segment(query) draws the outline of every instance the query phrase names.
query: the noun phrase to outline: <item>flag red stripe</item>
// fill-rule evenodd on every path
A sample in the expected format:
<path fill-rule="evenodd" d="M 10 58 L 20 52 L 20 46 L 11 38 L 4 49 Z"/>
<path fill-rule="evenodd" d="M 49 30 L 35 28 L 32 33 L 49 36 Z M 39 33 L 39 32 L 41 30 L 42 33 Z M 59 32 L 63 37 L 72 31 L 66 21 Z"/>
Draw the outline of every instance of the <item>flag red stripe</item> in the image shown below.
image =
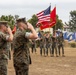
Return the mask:
<path fill-rule="evenodd" d="M 48 13 L 49 12 L 51 11 L 49 11 L 49 7 L 48 10 L 46 10 L 42 11 L 37 14 L 36 14 L 39 20 L 37 24 L 41 22 L 48 21 L 50 21 L 50 13 L 48 15 Z M 47 12 L 46 14 L 45 12 L 46 12 Z"/>
<path fill-rule="evenodd" d="M 45 22 L 47 21 L 42 22 L 40 28 L 41 30 L 46 28 L 53 27 L 56 23 L 56 7 L 55 7 L 50 14 L 50 19 L 52 19 L 51 22 Z"/>

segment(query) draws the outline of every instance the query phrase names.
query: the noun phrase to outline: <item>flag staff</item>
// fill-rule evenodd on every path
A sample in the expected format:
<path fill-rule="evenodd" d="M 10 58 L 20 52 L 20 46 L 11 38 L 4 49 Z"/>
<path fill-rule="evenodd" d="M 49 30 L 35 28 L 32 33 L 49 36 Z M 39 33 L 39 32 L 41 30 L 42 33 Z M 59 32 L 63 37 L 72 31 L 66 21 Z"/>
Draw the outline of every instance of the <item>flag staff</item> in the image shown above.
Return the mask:
<path fill-rule="evenodd" d="M 50 13 L 51 11 L 51 2 L 50 4 Z M 50 24 L 49 26 L 49 33 L 50 31 Z M 51 18 L 50 16 L 50 20 L 51 22 Z"/>
<path fill-rule="evenodd" d="M 55 25 L 55 37 L 56 35 L 56 23 Z M 56 3 L 55 6 L 56 8 Z M 56 17 L 55 16 L 55 18 L 56 18 Z M 56 20 L 56 22 L 57 22 L 57 21 Z"/>

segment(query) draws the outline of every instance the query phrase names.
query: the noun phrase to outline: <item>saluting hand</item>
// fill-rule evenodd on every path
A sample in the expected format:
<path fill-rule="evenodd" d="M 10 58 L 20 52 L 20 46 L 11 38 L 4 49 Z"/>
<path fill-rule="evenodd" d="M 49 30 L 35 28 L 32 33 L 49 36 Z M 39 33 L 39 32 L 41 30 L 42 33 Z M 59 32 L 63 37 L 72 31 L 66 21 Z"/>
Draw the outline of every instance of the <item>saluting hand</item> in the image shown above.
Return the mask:
<path fill-rule="evenodd" d="M 8 33 L 11 33 L 12 32 L 10 27 L 8 27 L 7 30 Z"/>
<path fill-rule="evenodd" d="M 29 31 L 30 30 L 34 29 L 32 25 L 29 23 L 27 23 L 28 27 Z"/>

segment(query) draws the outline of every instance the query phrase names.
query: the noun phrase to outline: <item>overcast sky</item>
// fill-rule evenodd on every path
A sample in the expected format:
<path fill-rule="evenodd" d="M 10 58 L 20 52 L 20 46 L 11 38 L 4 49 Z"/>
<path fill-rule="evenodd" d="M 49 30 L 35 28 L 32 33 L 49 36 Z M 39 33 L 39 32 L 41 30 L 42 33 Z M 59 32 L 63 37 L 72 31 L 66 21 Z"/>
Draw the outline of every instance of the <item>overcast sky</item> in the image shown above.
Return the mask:
<path fill-rule="evenodd" d="M 14 15 L 19 15 L 21 17 L 27 17 L 27 19 L 31 18 L 32 15 L 37 13 L 41 11 L 46 9 L 50 4 L 51 2 L 51 11 L 53 9 L 56 4 L 57 12 L 58 16 L 59 14 L 59 18 L 63 20 L 63 22 L 68 22 L 69 18 L 69 12 L 72 10 L 76 10 L 76 0 L 0 0 L 0 16 L 3 15 L 11 15 L 9 14 Z"/>

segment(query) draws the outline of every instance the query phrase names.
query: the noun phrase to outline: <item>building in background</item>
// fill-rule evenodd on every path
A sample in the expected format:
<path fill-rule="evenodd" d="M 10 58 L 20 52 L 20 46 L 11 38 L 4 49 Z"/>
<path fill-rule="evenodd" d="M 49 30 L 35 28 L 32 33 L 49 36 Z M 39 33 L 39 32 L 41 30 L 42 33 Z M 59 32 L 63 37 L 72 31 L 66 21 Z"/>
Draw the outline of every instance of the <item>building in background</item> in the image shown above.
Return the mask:
<path fill-rule="evenodd" d="M 66 25 L 63 26 L 63 31 L 65 31 L 69 32 L 70 31 L 70 27 Z"/>
<path fill-rule="evenodd" d="M 41 30 L 45 32 L 50 32 L 50 34 L 53 34 L 53 28 L 48 28 Z M 36 28 L 37 33 L 39 30 L 40 32 L 40 28 Z"/>

